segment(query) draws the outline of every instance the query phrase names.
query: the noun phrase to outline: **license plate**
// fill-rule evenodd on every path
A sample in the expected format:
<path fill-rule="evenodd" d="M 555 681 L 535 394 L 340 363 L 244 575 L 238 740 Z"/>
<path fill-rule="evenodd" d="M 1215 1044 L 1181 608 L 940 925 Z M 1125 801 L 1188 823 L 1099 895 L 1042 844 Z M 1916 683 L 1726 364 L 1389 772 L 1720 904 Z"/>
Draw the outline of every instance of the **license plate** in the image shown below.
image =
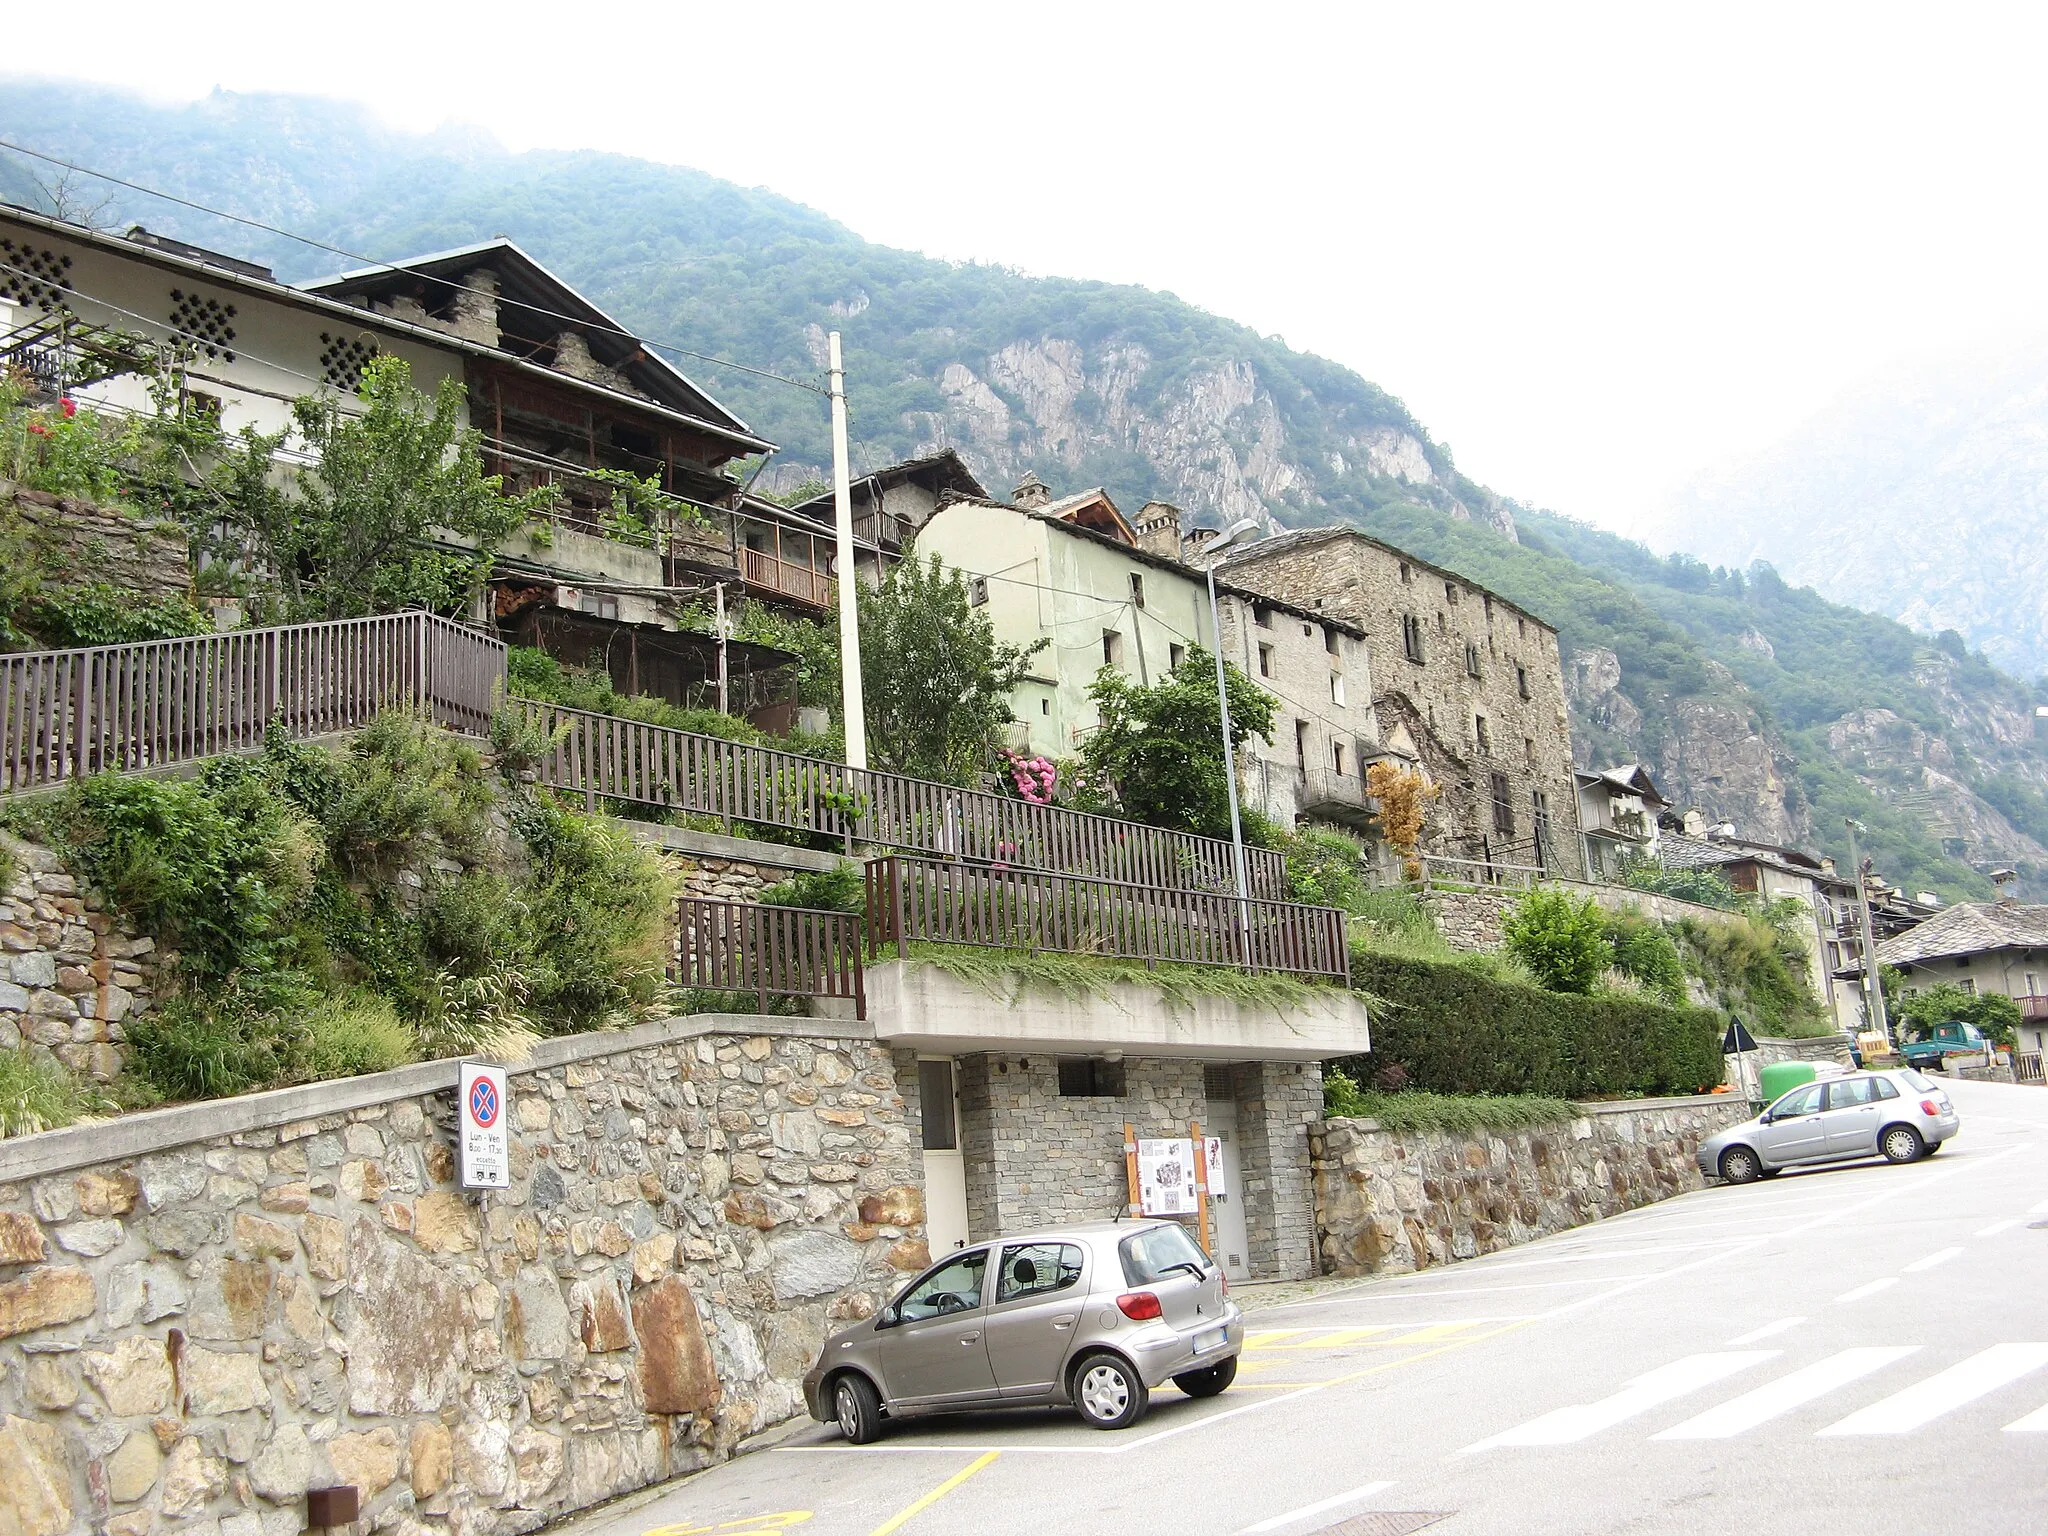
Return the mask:
<path fill-rule="evenodd" d="M 1227 1337 L 1227 1329 L 1217 1329 L 1196 1336 L 1193 1346 L 1193 1353 L 1202 1353 L 1226 1343 Z"/>

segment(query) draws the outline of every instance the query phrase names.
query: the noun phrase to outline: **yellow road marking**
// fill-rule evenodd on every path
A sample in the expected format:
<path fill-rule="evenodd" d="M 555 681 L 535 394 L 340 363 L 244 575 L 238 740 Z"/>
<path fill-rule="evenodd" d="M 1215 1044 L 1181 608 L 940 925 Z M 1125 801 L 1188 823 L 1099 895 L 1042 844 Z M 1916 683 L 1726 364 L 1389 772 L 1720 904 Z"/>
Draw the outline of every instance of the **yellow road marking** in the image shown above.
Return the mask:
<path fill-rule="evenodd" d="M 915 1516 L 948 1494 L 997 1459 L 1001 1452 L 992 1451 L 983 1455 L 875 1529 L 869 1536 L 890 1536 Z"/>
<path fill-rule="evenodd" d="M 1470 1322 L 1449 1322 L 1441 1324 L 1427 1326 L 1386 1342 L 1393 1344 L 1406 1344 L 1432 1342 L 1457 1335 L 1478 1324 Z"/>
<path fill-rule="evenodd" d="M 714 1532 L 722 1536 L 772 1536 L 772 1532 L 785 1530 L 811 1520 L 811 1511 L 795 1510 L 738 1518 L 717 1525 L 676 1524 L 661 1526 L 646 1532 L 643 1536 L 711 1536 Z"/>
<path fill-rule="evenodd" d="M 1270 1341 L 1299 1335 L 1309 1330 L 1301 1329 L 1270 1329 L 1248 1332 L 1245 1337 L 1244 1348 L 1248 1350 L 1271 1347 Z"/>

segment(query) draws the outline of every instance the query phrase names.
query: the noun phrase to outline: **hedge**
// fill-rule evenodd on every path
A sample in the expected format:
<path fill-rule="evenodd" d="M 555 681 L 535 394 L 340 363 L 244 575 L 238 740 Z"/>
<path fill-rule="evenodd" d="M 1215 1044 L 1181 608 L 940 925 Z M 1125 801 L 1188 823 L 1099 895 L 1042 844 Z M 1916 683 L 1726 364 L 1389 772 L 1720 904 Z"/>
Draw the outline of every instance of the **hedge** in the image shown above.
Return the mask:
<path fill-rule="evenodd" d="M 1371 1083 L 1379 1070 L 1396 1064 L 1406 1072 L 1408 1087 L 1445 1094 L 1540 1095 L 1571 1099 L 1701 1092 L 1722 1081 L 1721 1016 L 1713 1010 L 1688 1005 L 1667 1006 L 1629 997 L 1569 995 L 1495 980 L 1457 965 L 1354 950 L 1352 985 L 1370 995 L 1373 1052 L 1338 1064 L 1360 1083 Z"/>

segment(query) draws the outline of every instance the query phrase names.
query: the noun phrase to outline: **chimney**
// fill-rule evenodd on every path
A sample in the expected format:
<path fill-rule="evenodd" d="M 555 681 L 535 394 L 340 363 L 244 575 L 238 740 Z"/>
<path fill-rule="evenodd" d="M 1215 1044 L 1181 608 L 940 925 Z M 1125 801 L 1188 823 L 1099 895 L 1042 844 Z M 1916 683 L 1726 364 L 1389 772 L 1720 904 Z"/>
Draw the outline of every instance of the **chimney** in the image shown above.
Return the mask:
<path fill-rule="evenodd" d="M 2007 868 L 1991 871 L 1990 877 L 1997 892 L 1997 906 L 2008 908 L 2016 908 L 2020 903 L 2009 887 L 2019 878 L 2017 870 Z"/>
<path fill-rule="evenodd" d="M 1033 509 L 1045 506 L 1052 500 L 1050 489 L 1032 472 L 1027 470 L 1012 492 L 1013 503 L 1020 508 Z"/>
<path fill-rule="evenodd" d="M 460 286 L 454 295 L 452 326 L 455 334 L 468 341 L 492 347 L 499 347 L 502 341 L 499 325 L 499 280 L 495 271 L 486 267 L 479 267 L 462 274 L 457 280 Z"/>
<path fill-rule="evenodd" d="M 1703 813 L 1696 808 L 1685 811 L 1682 820 L 1683 835 L 1694 838 L 1704 838 L 1706 834 L 1706 823 Z"/>
<path fill-rule="evenodd" d="M 1135 523 L 1138 547 L 1149 552 L 1177 560 L 1181 555 L 1181 512 L 1177 507 L 1162 501 L 1151 501 L 1142 506 Z"/>

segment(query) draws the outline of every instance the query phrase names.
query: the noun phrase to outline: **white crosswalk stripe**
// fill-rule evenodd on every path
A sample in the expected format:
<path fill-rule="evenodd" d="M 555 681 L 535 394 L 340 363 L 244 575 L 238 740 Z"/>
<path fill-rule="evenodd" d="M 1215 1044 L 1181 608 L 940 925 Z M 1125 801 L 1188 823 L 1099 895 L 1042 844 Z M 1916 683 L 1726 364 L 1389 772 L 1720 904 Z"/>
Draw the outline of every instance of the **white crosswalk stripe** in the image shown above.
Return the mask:
<path fill-rule="evenodd" d="M 1658 1441 L 1730 1438 L 1767 1422 L 1918 1351 L 1918 1345 L 1850 1348 L 1757 1388 L 1652 1437 Z"/>
<path fill-rule="evenodd" d="M 1688 1356 L 1628 1382 L 1621 1391 L 1597 1402 L 1559 1409 L 1465 1448 L 1469 1453 L 1500 1446 L 1554 1445 L 1572 1443 L 1778 1356 L 1777 1350 L 1709 1352 Z"/>
<path fill-rule="evenodd" d="M 2048 1365 L 2048 1343 L 2005 1343 L 1987 1348 L 1946 1369 L 1818 1431 L 1824 1437 L 1905 1434 Z"/>

